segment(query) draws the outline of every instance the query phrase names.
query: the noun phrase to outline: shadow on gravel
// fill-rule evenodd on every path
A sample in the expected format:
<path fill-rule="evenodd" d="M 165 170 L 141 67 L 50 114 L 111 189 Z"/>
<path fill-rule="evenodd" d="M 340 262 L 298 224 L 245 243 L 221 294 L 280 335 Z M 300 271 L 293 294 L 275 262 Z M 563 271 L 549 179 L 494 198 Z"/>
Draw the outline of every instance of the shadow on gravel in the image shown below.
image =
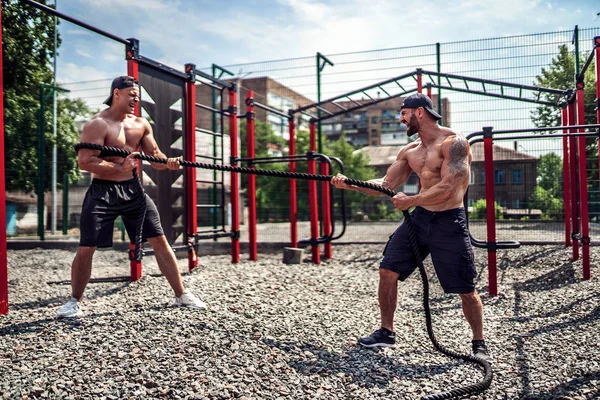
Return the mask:
<path fill-rule="evenodd" d="M 572 379 L 557 386 L 551 390 L 546 392 L 540 392 L 530 395 L 531 400 L 540 398 L 555 399 L 561 398 L 561 396 L 572 394 L 582 388 L 591 386 L 590 381 L 596 381 L 600 380 L 600 371 L 592 371 L 584 374 L 580 377 Z M 600 392 L 596 392 L 594 397 L 588 397 L 591 398 L 596 398 Z"/>
<path fill-rule="evenodd" d="M 264 344 L 289 353 L 308 352 L 313 354 L 317 358 L 309 360 L 288 361 L 288 365 L 300 373 L 307 375 L 317 374 L 326 376 L 340 374 L 350 377 L 354 383 L 366 388 L 378 387 L 382 388 L 388 385 L 396 378 L 407 379 L 427 379 L 432 376 L 443 374 L 461 364 L 460 362 L 452 361 L 443 364 L 419 365 L 404 363 L 378 350 L 365 349 L 357 345 L 343 353 L 332 352 L 308 343 L 301 344 L 287 343 L 266 339 L 261 339 Z M 418 350 L 403 354 L 399 357 L 405 357 L 412 353 L 422 354 Z M 474 374 L 480 373 L 474 370 Z"/>
<path fill-rule="evenodd" d="M 555 269 L 537 277 L 521 282 L 514 284 L 514 291 L 534 292 L 554 290 L 579 282 L 572 262 L 568 262 Z"/>
<path fill-rule="evenodd" d="M 33 301 L 18 303 L 11 303 L 10 308 L 15 311 L 22 310 L 30 310 L 44 308 L 59 305 L 59 307 L 68 300 L 68 295 L 56 297 Z M 128 282 L 103 291 L 88 291 L 85 298 L 89 300 L 100 298 L 114 294 L 118 292 L 129 284 Z"/>

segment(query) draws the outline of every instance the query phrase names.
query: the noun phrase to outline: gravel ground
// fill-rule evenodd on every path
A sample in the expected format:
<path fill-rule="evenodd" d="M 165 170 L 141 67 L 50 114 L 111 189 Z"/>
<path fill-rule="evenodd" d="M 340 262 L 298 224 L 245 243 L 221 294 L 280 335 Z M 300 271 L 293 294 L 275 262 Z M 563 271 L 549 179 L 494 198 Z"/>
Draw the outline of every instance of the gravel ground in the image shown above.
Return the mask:
<path fill-rule="evenodd" d="M 262 399 L 414 399 L 480 380 L 483 376 L 477 367 L 450 359 L 436 352 L 426 336 L 421 300 L 422 286 L 417 273 L 401 285 L 396 329 L 399 341 L 395 349 L 367 350 L 356 346 L 356 339 L 378 327 L 377 272 L 382 246 L 376 245 L 334 246 L 334 260 L 312 265 L 307 251 L 301 265 L 283 265 L 282 254 L 260 254 L 257 262 L 245 261 L 232 266 L 229 256 L 202 256 L 198 270 L 184 276 L 184 282 L 210 305 L 206 312 L 168 307 L 171 293 L 152 256 L 144 259 L 144 277 L 136 283 L 93 283 L 88 286 L 84 304 L 86 316 L 74 321 L 55 320 L 55 312 L 67 299 L 70 289 L 65 284 L 47 283 L 69 279 L 73 252 L 57 250 L 31 250 L 9 251 L 10 314 L 0 317 L 0 398 L 112 399 L 123 398 Z M 592 248 L 592 281 L 582 281 L 580 262 L 569 262 L 570 249 L 539 246 L 499 252 L 499 296 L 490 297 L 487 292 L 486 252 L 475 250 L 481 278 L 479 288 L 484 304 L 487 341 L 495 359 L 493 385 L 485 394 L 472 397 L 478 399 L 600 399 L 600 301 L 600 286 L 597 250 Z M 442 345 L 458 351 L 469 352 L 470 331 L 462 316 L 457 297 L 443 294 L 433 276 L 431 300 L 434 317 L 434 328 Z M 125 253 L 109 250 L 96 253 L 93 277 L 120 276 L 129 270 Z M 187 260 L 181 259 L 180 268 L 185 272 Z"/>

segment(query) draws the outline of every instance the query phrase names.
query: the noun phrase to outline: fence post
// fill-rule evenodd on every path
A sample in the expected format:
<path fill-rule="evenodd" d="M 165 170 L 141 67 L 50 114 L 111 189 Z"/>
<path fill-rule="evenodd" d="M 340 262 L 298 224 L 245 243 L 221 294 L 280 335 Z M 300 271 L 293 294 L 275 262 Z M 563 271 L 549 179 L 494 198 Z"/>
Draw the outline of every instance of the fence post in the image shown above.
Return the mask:
<path fill-rule="evenodd" d="M 494 181 L 493 146 L 493 127 L 483 127 L 484 147 L 484 165 L 485 181 L 486 203 L 486 216 L 487 238 L 486 244 L 488 255 L 488 283 L 490 295 L 494 296 L 498 294 L 497 281 L 497 268 L 496 247 L 495 204 Z"/>

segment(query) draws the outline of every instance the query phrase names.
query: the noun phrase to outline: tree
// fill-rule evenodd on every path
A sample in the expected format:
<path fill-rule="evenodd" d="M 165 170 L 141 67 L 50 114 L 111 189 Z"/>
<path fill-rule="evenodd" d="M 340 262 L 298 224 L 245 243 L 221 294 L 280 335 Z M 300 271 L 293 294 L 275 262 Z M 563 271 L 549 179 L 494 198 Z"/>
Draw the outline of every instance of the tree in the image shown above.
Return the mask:
<path fill-rule="evenodd" d="M 30 191 L 36 186 L 38 173 L 37 134 L 40 103 L 40 92 L 42 83 L 52 85 L 53 75 L 50 62 L 54 54 L 54 17 L 19 1 L 13 0 L 2 0 L 3 54 L 3 72 L 5 111 L 5 160 L 7 190 L 19 190 Z M 57 103 L 57 135 L 58 177 L 67 172 L 72 182 L 78 178 L 75 153 L 72 146 L 78 138 L 74 120 L 76 116 L 89 116 L 89 111 L 81 101 L 62 99 Z M 50 99 L 45 107 L 46 133 L 46 152 L 47 190 L 50 184 L 51 158 L 53 139 L 51 126 L 52 116 L 52 104 Z M 57 40 L 57 47 L 61 44 L 60 35 Z M 46 0 L 39 1 L 45 5 Z"/>
<path fill-rule="evenodd" d="M 575 88 L 575 63 L 574 54 L 569 51 L 566 45 L 560 45 L 558 54 L 552 60 L 549 68 L 542 68 L 541 74 L 535 77 L 534 85 L 541 87 L 548 88 L 565 90 Z M 561 126 L 561 108 L 545 105 L 540 105 L 530 113 L 533 123 L 538 127 Z M 584 92 L 586 124 L 591 124 L 595 123 L 595 108 L 594 104 L 595 92 L 595 79 L 594 74 L 590 72 L 595 69 L 593 60 L 584 79 Z M 542 97 L 547 101 L 556 102 L 555 95 L 545 94 Z M 588 55 L 582 55 L 582 59 L 586 59 Z"/>
<path fill-rule="evenodd" d="M 537 170 L 538 174 L 537 181 L 538 185 L 546 191 L 551 196 L 555 198 L 562 198 L 563 192 L 563 167 L 562 158 L 554 153 L 550 153 L 540 156 Z"/>

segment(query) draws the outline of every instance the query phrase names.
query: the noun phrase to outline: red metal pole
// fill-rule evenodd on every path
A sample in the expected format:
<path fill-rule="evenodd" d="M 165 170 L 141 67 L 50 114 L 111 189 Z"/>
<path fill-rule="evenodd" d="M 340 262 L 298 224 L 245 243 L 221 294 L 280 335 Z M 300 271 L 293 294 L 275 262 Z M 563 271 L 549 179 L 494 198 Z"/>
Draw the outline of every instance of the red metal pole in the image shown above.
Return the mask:
<path fill-rule="evenodd" d="M 432 87 L 428 85 L 427 88 L 427 95 L 431 100 L 432 98 Z"/>
<path fill-rule="evenodd" d="M 600 124 L 600 103 L 599 105 L 600 99 L 600 36 L 596 36 L 593 40 L 594 40 L 595 63 L 596 85 L 596 103 L 597 101 L 596 107 L 597 123 Z M 600 150 L 599 152 L 599 163 L 600 161 Z"/>
<path fill-rule="evenodd" d="M 308 184 L 309 204 L 311 239 L 315 243 L 311 244 L 312 256 L 312 261 L 317 264 L 320 264 L 320 254 L 319 247 L 316 241 L 319 235 L 318 216 L 317 193 L 317 186 L 315 180 L 309 180 Z M 310 152 L 316 152 L 316 124 L 312 121 L 310 124 Z M 316 162 L 314 158 L 307 161 L 308 174 L 316 174 Z"/>
<path fill-rule="evenodd" d="M 423 86 L 422 81 L 422 76 L 421 69 L 417 69 L 417 89 L 418 93 L 422 93 Z"/>
<path fill-rule="evenodd" d="M 573 233 L 579 233 L 580 231 L 579 227 L 578 200 L 578 193 L 577 186 L 578 182 L 577 169 L 577 154 L 576 137 L 569 137 L 570 176 L 571 209 L 571 229 Z M 575 107 L 572 101 L 567 106 L 567 113 L 568 125 L 575 125 Z M 572 260 L 575 261 L 579 259 L 579 242 L 576 237 L 572 237 Z M 574 129 L 570 129 L 568 133 L 575 133 Z"/>
<path fill-rule="evenodd" d="M 321 184 L 322 204 L 323 220 L 323 235 L 328 237 L 331 233 L 331 224 L 330 193 L 330 185 L 331 185 L 329 181 L 322 181 Z M 332 243 L 329 241 L 324 244 L 324 256 L 327 260 L 332 258 Z M 323 161 L 320 166 L 320 170 L 322 175 L 329 175 L 329 165 Z"/>
<path fill-rule="evenodd" d="M 579 165 L 580 213 L 581 235 L 582 257 L 583 277 L 587 280 L 591 278 L 590 269 L 590 248 L 588 208 L 588 202 L 586 154 L 586 137 L 581 135 L 578 139 L 579 149 Z M 583 78 L 581 78 L 581 82 L 577 82 L 576 86 L 577 116 L 577 122 L 580 126 L 585 124 L 585 120 L 584 87 Z M 579 129 L 580 134 L 584 132 L 584 129 Z"/>
<path fill-rule="evenodd" d="M 197 193 L 196 168 L 186 168 L 184 171 L 185 176 L 186 206 L 186 231 L 188 244 L 190 247 L 188 254 L 188 267 L 190 272 L 197 267 L 198 261 L 194 246 L 194 238 L 197 233 Z M 190 76 L 190 80 L 186 82 L 185 117 L 185 158 L 187 161 L 196 162 L 196 97 L 195 74 L 195 64 L 185 64 L 185 70 Z"/>
<path fill-rule="evenodd" d="M 231 172 L 230 194 L 231 204 L 231 230 L 234 235 L 232 239 L 232 263 L 238 263 L 240 259 L 239 222 L 239 202 L 238 204 L 239 194 L 238 173 Z M 229 118 L 230 140 L 230 155 L 233 159 L 238 157 L 238 139 L 237 116 L 237 94 L 236 89 L 229 89 Z"/>
<path fill-rule="evenodd" d="M 494 172 L 493 153 L 493 149 L 492 128 L 488 127 L 484 127 L 484 165 L 485 181 L 486 203 L 486 215 L 488 263 L 488 283 L 490 295 L 494 296 L 498 294 L 497 281 L 496 237 L 495 216 Z"/>
<path fill-rule="evenodd" d="M 297 206 L 296 183 L 296 179 L 289 179 L 290 190 L 290 213 L 291 247 L 296 248 L 298 247 L 297 220 Z M 289 135 L 289 155 L 293 157 L 296 153 L 295 126 L 293 118 L 290 118 L 288 123 Z M 289 161 L 289 172 L 296 172 L 296 165 L 295 161 Z"/>
<path fill-rule="evenodd" d="M 253 261 L 257 261 L 257 229 L 256 225 L 257 221 L 256 198 L 256 176 L 248 173 L 248 222 L 249 244 L 249 259 Z M 254 118 L 255 114 L 254 99 L 254 92 L 249 89 L 246 93 L 245 105 L 246 103 L 247 143 L 247 157 L 251 158 L 255 158 L 255 122 Z M 254 169 L 256 167 L 252 166 L 250 168 Z"/>
<path fill-rule="evenodd" d="M 138 64 L 137 58 L 139 49 L 137 40 L 133 41 L 131 46 L 126 50 L 127 66 L 127 74 L 133 77 L 137 80 L 139 79 Z M 140 279 L 142 275 L 142 264 L 141 260 L 130 260 L 130 281 L 136 281 Z M 143 183 L 142 179 L 142 167 L 141 160 L 137 160 L 137 169 L 139 173 L 138 179 Z M 135 105 L 134 113 L 136 116 L 140 116 L 140 108 L 139 103 Z M 135 248 L 135 245 L 130 243 L 130 249 L 132 252 Z M 140 245 L 140 251 L 142 246 Z"/>
<path fill-rule="evenodd" d="M 4 137 L 4 111 L 3 96 L 4 96 L 2 75 L 3 67 L 2 62 L 3 56 L 0 51 L 0 315 L 8 314 L 8 275 L 7 252 L 6 239 L 7 241 L 6 230 L 6 206 L 5 178 Z M 0 3 L 0 43 L 2 43 L 2 6 Z"/>
<path fill-rule="evenodd" d="M 563 136 L 562 140 L 563 142 L 563 183 L 564 191 L 563 189 L 564 211 L 565 237 L 565 247 L 569 247 L 572 245 L 571 240 L 571 212 L 570 203 L 571 199 L 570 188 L 570 179 L 569 156 L 569 142 L 567 136 Z M 561 117 L 562 125 L 564 126 L 568 125 L 567 107 L 563 107 L 561 111 L 562 119 Z M 567 130 L 563 130 L 563 133 L 567 134 Z"/>

